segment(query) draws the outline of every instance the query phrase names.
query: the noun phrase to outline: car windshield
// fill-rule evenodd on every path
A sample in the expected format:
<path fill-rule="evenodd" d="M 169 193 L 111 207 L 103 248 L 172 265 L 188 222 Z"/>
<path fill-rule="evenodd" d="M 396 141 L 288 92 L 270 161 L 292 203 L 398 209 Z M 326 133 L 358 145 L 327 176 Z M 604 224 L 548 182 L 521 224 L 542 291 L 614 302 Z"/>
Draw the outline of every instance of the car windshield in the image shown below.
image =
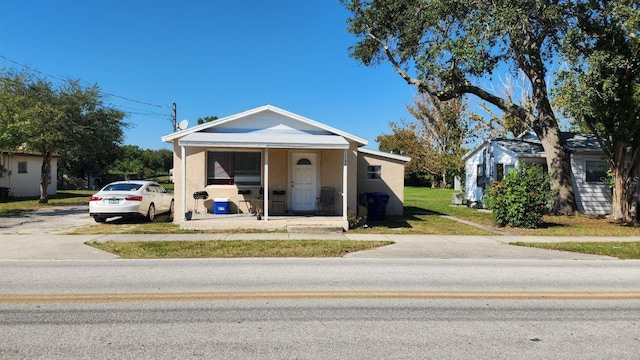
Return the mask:
<path fill-rule="evenodd" d="M 122 183 L 118 184 L 112 184 L 107 186 L 102 190 L 105 191 L 135 191 L 139 189 L 142 185 L 141 184 L 127 183 Z"/>

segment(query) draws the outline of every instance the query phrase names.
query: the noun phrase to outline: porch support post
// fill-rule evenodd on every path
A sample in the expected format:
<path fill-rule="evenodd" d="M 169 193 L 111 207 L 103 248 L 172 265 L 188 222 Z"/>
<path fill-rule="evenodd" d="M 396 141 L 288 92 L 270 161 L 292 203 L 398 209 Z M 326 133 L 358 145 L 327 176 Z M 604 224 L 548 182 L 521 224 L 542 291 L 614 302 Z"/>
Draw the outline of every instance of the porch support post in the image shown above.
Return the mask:
<path fill-rule="evenodd" d="M 264 192 L 263 197 L 264 205 L 263 203 L 264 215 L 264 220 L 268 222 L 269 212 L 269 207 L 268 205 L 269 195 L 269 149 L 267 146 L 265 149 L 265 161 L 264 172 L 265 176 L 264 183 Z"/>
<path fill-rule="evenodd" d="M 348 167 L 348 150 L 344 148 L 343 153 L 344 160 L 343 163 L 343 183 L 342 185 L 343 189 L 342 194 L 343 192 L 342 207 L 342 217 L 345 222 L 347 219 L 347 211 L 348 189 L 348 175 L 347 171 Z"/>
<path fill-rule="evenodd" d="M 186 218 L 185 214 L 187 210 L 186 203 L 186 165 L 186 153 L 185 146 L 180 146 L 181 150 L 181 205 L 182 209 L 180 217 L 185 222 Z"/>

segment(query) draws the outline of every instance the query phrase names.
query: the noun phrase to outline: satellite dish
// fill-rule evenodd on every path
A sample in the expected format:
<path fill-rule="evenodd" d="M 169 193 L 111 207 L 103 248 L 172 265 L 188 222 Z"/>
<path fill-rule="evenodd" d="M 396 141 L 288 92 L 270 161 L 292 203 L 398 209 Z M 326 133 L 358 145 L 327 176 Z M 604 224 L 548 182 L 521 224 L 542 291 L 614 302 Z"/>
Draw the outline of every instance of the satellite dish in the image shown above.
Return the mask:
<path fill-rule="evenodd" d="M 179 130 L 185 130 L 188 126 L 188 120 L 184 119 L 177 126 Z"/>

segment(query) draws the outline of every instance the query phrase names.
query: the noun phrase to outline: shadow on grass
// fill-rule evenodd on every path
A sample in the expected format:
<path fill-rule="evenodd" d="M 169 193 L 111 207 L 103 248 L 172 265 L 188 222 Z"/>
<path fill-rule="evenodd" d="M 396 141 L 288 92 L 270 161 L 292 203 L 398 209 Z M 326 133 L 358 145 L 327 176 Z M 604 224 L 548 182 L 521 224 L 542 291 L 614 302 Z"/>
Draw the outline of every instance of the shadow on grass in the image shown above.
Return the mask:
<path fill-rule="evenodd" d="M 443 213 L 442 213 L 422 208 L 413 206 L 406 207 L 405 205 L 404 209 L 404 213 L 406 218 L 412 218 L 416 220 L 421 220 L 413 215 L 428 215 L 439 216 L 448 215 Z"/>
<path fill-rule="evenodd" d="M 445 215 L 443 214 L 417 207 L 404 207 L 404 216 L 386 216 L 385 221 L 370 221 L 366 220 L 365 222 L 369 228 L 389 228 L 387 229 L 414 228 L 409 222 L 422 222 L 425 220 L 418 215 L 435 216 Z"/>
<path fill-rule="evenodd" d="M 166 214 L 161 214 L 157 215 L 153 222 L 149 222 L 144 216 L 134 216 L 120 217 L 110 218 L 102 224 L 109 225 L 137 225 L 141 224 L 158 223 L 167 222 L 171 221 L 169 213 L 164 213 Z"/>
<path fill-rule="evenodd" d="M 541 229 L 545 229 L 560 228 L 565 227 L 568 225 L 556 223 L 550 222 L 543 222 L 536 228 Z"/>

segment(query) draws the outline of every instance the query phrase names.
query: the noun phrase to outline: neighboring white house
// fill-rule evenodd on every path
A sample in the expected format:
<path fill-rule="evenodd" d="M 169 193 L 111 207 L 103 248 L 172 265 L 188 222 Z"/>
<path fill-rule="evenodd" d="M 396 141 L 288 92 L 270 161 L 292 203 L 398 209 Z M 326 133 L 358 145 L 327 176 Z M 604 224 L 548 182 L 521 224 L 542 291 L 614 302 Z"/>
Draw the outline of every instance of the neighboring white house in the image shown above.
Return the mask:
<path fill-rule="evenodd" d="M 484 142 L 464 156 L 466 171 L 465 197 L 470 204 L 481 203 L 486 188 L 494 181 L 502 180 L 507 172 L 517 166 L 522 162 L 540 164 L 546 169 L 546 160 L 544 150 L 537 136 L 531 131 L 526 131 L 515 139 L 507 139 L 499 138 Z M 606 174 L 608 166 L 603 153 L 594 135 L 568 132 L 562 132 L 561 140 L 570 155 L 572 179 L 578 210 L 585 213 L 602 215 L 610 213 L 612 191 L 606 183 Z"/>
<path fill-rule="evenodd" d="M 410 158 L 362 148 L 368 143 L 364 139 L 318 122 L 270 105 L 266 105 L 163 136 L 162 140 L 174 145 L 174 173 L 176 214 L 182 214 L 191 209 L 203 212 L 210 212 L 215 203 L 215 198 L 229 199 L 229 209 L 231 213 L 244 212 L 248 202 L 264 208 L 263 219 L 268 221 L 270 215 L 297 214 L 313 216 L 324 188 L 331 188 L 331 212 L 346 229 L 348 209 L 355 211 L 358 207 L 358 197 L 363 193 L 384 192 L 389 195 L 389 202 L 385 213 L 389 215 L 403 215 L 404 165 Z M 205 192 L 208 199 L 197 204 L 192 197 L 195 192 Z M 183 220 L 183 216 L 175 216 L 175 223 Z M 243 226 L 255 226 L 255 223 L 246 222 Z"/>
<path fill-rule="evenodd" d="M 42 155 L 34 152 L 17 151 L 13 152 L 4 151 L 0 151 L 0 200 L 7 196 L 17 197 L 40 196 L 40 185 L 42 161 Z M 57 184 L 57 166 L 58 156 L 53 156 L 51 162 L 51 172 L 50 183 L 47 189 L 47 194 L 52 195 L 56 194 Z"/>

